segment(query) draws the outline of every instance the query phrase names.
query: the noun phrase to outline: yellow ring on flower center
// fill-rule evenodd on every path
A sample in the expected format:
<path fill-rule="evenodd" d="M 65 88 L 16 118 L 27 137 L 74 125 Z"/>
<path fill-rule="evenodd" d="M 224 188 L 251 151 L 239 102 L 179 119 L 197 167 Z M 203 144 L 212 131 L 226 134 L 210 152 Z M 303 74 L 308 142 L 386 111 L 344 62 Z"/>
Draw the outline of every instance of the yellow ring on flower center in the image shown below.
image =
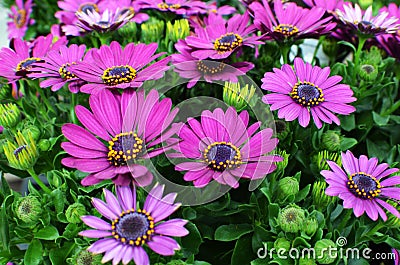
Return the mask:
<path fill-rule="evenodd" d="M 223 171 L 227 168 L 234 168 L 239 167 L 242 162 L 241 159 L 241 154 L 239 149 L 230 142 L 215 142 L 211 144 L 204 150 L 203 155 L 205 161 L 211 169 L 218 171 Z"/>
<path fill-rule="evenodd" d="M 74 62 L 70 63 L 66 63 L 61 66 L 58 71 L 62 79 L 63 78 L 65 80 L 69 80 L 77 77 L 76 76 L 76 75 L 70 72 L 67 68 L 68 67 L 74 64 L 77 64 Z"/>
<path fill-rule="evenodd" d="M 116 66 L 109 68 L 107 68 L 104 72 L 102 76 L 102 79 L 105 84 L 109 86 L 113 86 L 124 83 L 129 83 L 136 78 L 136 70 L 132 67 L 130 65 L 127 65 L 123 66 Z"/>
<path fill-rule="evenodd" d="M 287 24 L 279 24 L 278 26 L 274 27 L 274 32 L 277 32 L 282 34 L 288 37 L 292 36 L 298 33 L 299 31 L 297 27 L 293 25 Z"/>
<path fill-rule="evenodd" d="M 143 149 L 143 140 L 139 138 L 137 134 L 132 132 L 120 133 L 113 138 L 108 142 L 109 144 L 108 160 L 111 165 L 118 166 L 122 166 L 127 165 L 128 161 L 133 161 Z"/>
<path fill-rule="evenodd" d="M 15 14 L 13 19 L 15 24 L 17 28 L 22 28 L 24 25 L 26 21 L 26 19 L 27 13 L 25 9 L 19 9 L 17 12 L 17 14 Z"/>
<path fill-rule="evenodd" d="M 296 102 L 304 107 L 312 107 L 321 103 L 325 101 L 323 92 L 319 87 L 314 84 L 310 82 L 305 81 L 303 82 L 298 82 L 293 88 L 290 94 L 291 98 Z"/>
<path fill-rule="evenodd" d="M 215 50 L 220 54 L 231 51 L 238 47 L 242 45 L 243 41 L 243 38 L 239 35 L 231 32 L 223 35 L 216 39 L 214 43 L 214 50 Z"/>

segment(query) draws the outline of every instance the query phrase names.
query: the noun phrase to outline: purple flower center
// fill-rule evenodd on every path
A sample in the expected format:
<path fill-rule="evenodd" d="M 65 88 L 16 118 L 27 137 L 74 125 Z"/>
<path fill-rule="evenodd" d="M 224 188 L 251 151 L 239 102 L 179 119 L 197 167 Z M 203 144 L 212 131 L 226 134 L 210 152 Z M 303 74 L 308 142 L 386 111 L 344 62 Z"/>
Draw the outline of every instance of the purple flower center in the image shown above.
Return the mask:
<path fill-rule="evenodd" d="M 349 191 L 359 198 L 366 200 L 367 199 L 371 199 L 378 196 L 380 194 L 382 186 L 381 186 L 379 181 L 374 177 L 370 175 L 363 172 L 359 172 L 353 174 L 349 176 L 349 180 L 347 184 Z"/>
<path fill-rule="evenodd" d="M 36 57 L 31 57 L 22 61 L 17 65 L 16 70 L 18 72 L 22 72 L 23 75 L 27 74 L 25 73 L 31 70 L 32 66 L 32 64 L 36 63 L 41 61 L 41 59 Z"/>
<path fill-rule="evenodd" d="M 242 37 L 239 35 L 231 32 L 223 35 L 216 39 L 214 43 L 214 48 L 219 54 L 223 54 L 223 53 L 232 51 L 236 48 L 242 45 L 243 41 Z"/>
<path fill-rule="evenodd" d="M 18 10 L 16 14 L 15 13 L 13 20 L 14 18 L 14 24 L 15 24 L 17 28 L 19 28 L 23 27 L 26 21 L 26 11 L 23 9 L 19 9 L 21 10 Z"/>
<path fill-rule="evenodd" d="M 217 62 L 205 60 L 206 61 L 199 61 L 195 64 L 197 64 L 197 69 L 204 74 L 214 74 L 219 73 L 223 71 L 226 65 L 226 64 L 221 62 Z"/>
<path fill-rule="evenodd" d="M 304 107 L 312 107 L 321 103 L 324 102 L 324 95 L 321 89 L 317 86 L 310 82 L 298 82 L 293 88 L 291 93 L 290 94 L 293 100 Z"/>
<path fill-rule="evenodd" d="M 126 244 L 139 246 L 147 242 L 154 233 L 154 220 L 152 216 L 145 210 L 141 210 L 139 209 L 136 211 L 133 209 L 121 213 L 120 217 L 116 219 L 112 222 L 112 234 L 115 238 L 121 242 Z"/>
<path fill-rule="evenodd" d="M 289 37 L 298 33 L 299 31 L 297 27 L 293 25 L 285 24 L 279 24 L 278 26 L 274 27 L 274 32 L 277 32 L 282 34 L 286 36 L 287 37 Z"/>
<path fill-rule="evenodd" d="M 96 23 L 94 24 L 96 25 L 102 28 L 102 29 L 106 29 L 111 28 L 109 27 L 113 24 L 111 22 L 107 21 L 99 21 Z"/>
<path fill-rule="evenodd" d="M 142 150 L 143 146 L 143 140 L 138 137 L 137 134 L 132 132 L 126 133 L 121 133 L 115 136 L 112 140 L 108 142 L 109 144 L 108 160 L 111 165 L 118 166 L 125 166 L 128 162 L 133 161 Z"/>
<path fill-rule="evenodd" d="M 238 167 L 241 163 L 241 154 L 239 149 L 231 143 L 221 142 L 215 142 L 206 148 L 203 155 L 205 159 L 205 161 L 211 169 L 222 172 L 227 168 L 234 168 Z"/>
<path fill-rule="evenodd" d="M 13 153 L 16 159 L 19 160 L 19 154 L 24 150 L 26 150 L 27 146 L 28 145 L 22 145 L 15 149 Z"/>
<path fill-rule="evenodd" d="M 182 6 L 179 4 L 171 4 L 163 2 L 161 4 L 160 2 L 157 6 L 158 8 L 162 10 L 175 9 L 175 10 L 180 8 Z"/>
<path fill-rule="evenodd" d="M 126 66 L 116 66 L 109 68 L 106 69 L 103 74 L 102 77 L 103 82 L 109 86 L 113 86 L 124 83 L 129 83 L 136 78 L 136 70 L 130 66 L 128 65 L 124 65 Z"/>
<path fill-rule="evenodd" d="M 70 68 L 71 64 L 76 64 L 75 62 L 63 64 L 59 69 L 58 71 L 62 79 L 67 80 L 73 79 L 77 76 L 69 71 L 69 66 Z"/>
<path fill-rule="evenodd" d="M 88 2 L 89 3 L 84 3 L 80 5 L 78 10 L 79 12 L 83 12 L 87 14 L 89 14 L 89 10 L 91 13 L 95 12 L 99 12 L 98 6 L 96 4 Z"/>

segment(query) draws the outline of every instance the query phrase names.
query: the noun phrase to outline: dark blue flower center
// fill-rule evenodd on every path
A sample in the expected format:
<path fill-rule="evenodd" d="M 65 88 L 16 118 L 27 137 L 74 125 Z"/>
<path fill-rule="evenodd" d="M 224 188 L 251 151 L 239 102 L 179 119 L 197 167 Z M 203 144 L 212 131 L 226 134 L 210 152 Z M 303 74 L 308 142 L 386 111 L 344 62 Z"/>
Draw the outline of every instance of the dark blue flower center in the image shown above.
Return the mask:
<path fill-rule="evenodd" d="M 241 155 L 240 150 L 231 143 L 221 142 L 215 142 L 206 148 L 203 155 L 206 163 L 208 163 L 209 168 L 218 171 L 222 172 L 227 168 L 234 168 L 238 167 L 241 163 Z"/>
<path fill-rule="evenodd" d="M 22 145 L 15 149 L 13 153 L 16 159 L 19 160 L 19 154 L 28 147 L 26 146 L 28 145 Z"/>
<path fill-rule="evenodd" d="M 290 94 L 290 95 L 294 101 L 305 107 L 311 107 L 317 105 L 325 101 L 324 97 L 322 90 L 317 86 L 312 83 L 308 82 L 298 82 L 293 88 L 291 93 Z"/>
<path fill-rule="evenodd" d="M 136 134 L 132 132 L 126 133 L 121 133 L 115 136 L 112 140 L 108 142 L 109 144 L 108 160 L 111 165 L 118 166 L 125 166 L 128 162 L 132 161 L 139 155 L 142 150 L 143 146 L 143 141 Z"/>
<path fill-rule="evenodd" d="M 197 69 L 204 74 L 214 74 L 219 73 L 223 71 L 226 65 L 225 63 L 221 62 L 217 62 L 205 60 L 203 61 L 199 61 L 195 64 L 197 64 Z"/>
<path fill-rule="evenodd" d="M 87 14 L 89 14 L 89 10 L 92 14 L 94 12 L 98 12 L 99 10 L 97 5 L 93 3 L 85 3 L 81 4 L 78 10 L 79 12 L 83 12 Z"/>
<path fill-rule="evenodd" d="M 129 16 L 134 14 L 134 9 L 131 7 L 125 7 L 127 8 L 122 8 L 122 9 L 118 11 L 117 16 L 119 18 L 123 16 Z"/>
<path fill-rule="evenodd" d="M 378 196 L 380 194 L 382 186 L 381 186 L 379 181 L 374 177 L 370 175 L 363 172 L 359 172 L 349 176 L 349 181 L 348 179 L 347 185 L 351 193 L 352 193 L 356 196 L 362 199 L 371 199 Z"/>
<path fill-rule="evenodd" d="M 19 28 L 23 27 L 26 21 L 26 15 L 27 15 L 25 10 L 23 9 L 21 9 L 16 12 L 18 13 L 14 15 L 14 24 L 15 24 L 17 28 Z"/>
<path fill-rule="evenodd" d="M 289 37 L 298 33 L 299 31 L 297 27 L 293 25 L 285 24 L 279 24 L 278 26 L 274 27 L 274 32 L 280 33 L 284 35 L 286 36 L 284 37 Z"/>
<path fill-rule="evenodd" d="M 222 54 L 226 52 L 232 51 L 236 48 L 242 45 L 243 41 L 242 37 L 239 35 L 231 32 L 223 35 L 216 39 L 214 43 L 214 48 L 218 53 Z"/>
<path fill-rule="evenodd" d="M 26 72 L 30 71 L 32 67 L 32 64 L 36 63 L 41 61 L 41 59 L 36 57 L 31 57 L 22 61 L 17 65 L 16 70 L 18 72 L 20 72 L 20 74 L 26 74 Z"/>
<path fill-rule="evenodd" d="M 68 63 L 64 64 L 60 67 L 58 71 L 62 79 L 67 80 L 71 79 L 76 78 L 76 75 L 72 73 L 69 70 L 69 66 L 70 68 L 71 64 L 77 64 L 75 62 L 71 63 Z"/>
<path fill-rule="evenodd" d="M 102 77 L 103 82 L 109 86 L 113 86 L 124 83 L 129 83 L 136 78 L 136 70 L 131 67 L 132 66 L 126 65 L 124 66 L 116 66 L 109 68 L 106 69 L 103 74 Z"/>
<path fill-rule="evenodd" d="M 363 20 L 364 21 L 362 21 L 359 23 L 365 26 L 374 26 L 374 24 L 372 22 Z"/>
<path fill-rule="evenodd" d="M 115 238 L 123 243 L 137 246 L 142 245 L 149 240 L 154 233 L 154 220 L 150 214 L 144 210 L 139 209 L 136 211 L 133 209 L 121 213 L 121 217 L 118 218 L 112 222 L 112 233 Z"/>

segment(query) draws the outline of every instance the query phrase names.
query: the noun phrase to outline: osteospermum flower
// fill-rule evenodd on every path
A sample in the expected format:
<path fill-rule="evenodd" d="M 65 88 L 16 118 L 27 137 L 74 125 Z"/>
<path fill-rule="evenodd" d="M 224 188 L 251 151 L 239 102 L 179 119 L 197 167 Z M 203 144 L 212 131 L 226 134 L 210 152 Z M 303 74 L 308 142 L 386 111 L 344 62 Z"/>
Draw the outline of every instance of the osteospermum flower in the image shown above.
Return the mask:
<path fill-rule="evenodd" d="M 145 166 L 138 164 L 138 160 L 148 159 L 163 153 L 167 146 L 158 148 L 156 146 L 170 137 L 175 133 L 177 129 L 169 128 L 179 109 L 171 110 L 172 103 L 169 97 L 159 101 L 158 91 L 152 89 L 146 97 L 143 91 L 138 92 L 126 91 L 121 95 L 107 90 L 102 90 L 98 93 L 90 96 L 89 101 L 92 112 L 79 104 L 75 109 L 77 117 L 85 128 L 74 124 L 65 124 L 62 128 L 63 135 L 71 142 L 64 142 L 61 146 L 71 156 L 62 160 L 63 165 L 90 173 L 87 177 L 82 180 L 82 185 L 92 185 L 100 182 L 105 179 L 112 179 L 117 185 L 127 185 L 132 181 L 142 186 L 150 185 L 153 176 Z"/>
<path fill-rule="evenodd" d="M 317 129 L 322 127 L 322 121 L 330 124 L 333 122 L 340 126 L 340 121 L 333 113 L 347 115 L 355 111 L 355 107 L 346 104 L 357 100 L 353 97 L 353 92 L 349 86 L 344 84 L 339 84 L 343 77 L 338 76 L 333 76 L 329 77 L 330 71 L 329 67 L 322 68 L 306 63 L 300 58 L 295 58 L 294 65 L 294 70 L 287 64 L 283 65 L 280 69 L 274 68 L 273 72 L 266 72 L 262 81 L 261 88 L 273 92 L 263 97 L 264 102 L 271 105 L 271 110 L 278 110 L 278 117 L 287 121 L 298 119 L 300 125 L 304 127 L 308 126 L 310 119 L 310 112 L 312 116 Z"/>
<path fill-rule="evenodd" d="M 237 77 L 243 75 L 254 67 L 253 63 L 245 62 L 240 62 L 229 64 L 221 61 L 199 60 L 191 55 L 191 49 L 189 49 L 184 40 L 179 40 L 175 47 L 179 53 L 171 55 L 172 61 L 176 71 L 181 77 L 189 79 L 187 86 L 188 88 L 192 88 L 200 80 L 204 80 L 211 83 L 215 80 L 228 81 L 237 82 Z"/>
<path fill-rule="evenodd" d="M 400 35 L 394 35 L 386 34 L 377 37 L 377 40 L 379 43 L 385 50 L 389 55 L 395 58 L 399 61 L 400 61 Z"/>
<path fill-rule="evenodd" d="M 86 47 L 85 45 L 79 45 L 73 44 L 69 47 L 64 45 L 60 47 L 59 51 L 50 51 L 44 59 L 46 61 L 43 63 L 39 63 L 35 64 L 35 73 L 29 75 L 30 77 L 41 78 L 47 78 L 40 83 L 40 87 L 51 87 L 51 91 L 57 91 L 67 83 L 69 83 L 69 90 L 73 93 L 79 92 L 79 87 L 82 86 L 82 81 L 76 77 L 77 76 L 70 71 L 70 66 L 73 65 L 82 60 Z"/>
<path fill-rule="evenodd" d="M 250 5 L 250 9 L 254 15 L 254 25 L 263 33 L 268 33 L 267 38 L 271 38 L 279 41 L 283 41 L 287 39 L 301 39 L 320 36 L 329 33 L 336 25 L 336 23 L 330 22 L 332 17 L 323 18 L 325 11 L 323 8 L 317 7 L 313 7 L 310 9 L 303 8 L 298 6 L 294 3 L 287 3 L 283 4 L 281 0 L 274 0 L 274 13 L 271 9 L 267 1 L 263 0 L 262 3 L 255 2 Z"/>
<path fill-rule="evenodd" d="M 247 46 L 254 47 L 258 44 L 262 44 L 259 37 L 251 34 L 257 29 L 252 25 L 248 25 L 249 21 L 249 16 L 247 12 L 243 15 L 238 14 L 226 21 L 220 16 L 213 13 L 210 13 L 207 19 L 205 19 L 205 27 L 195 27 L 195 35 L 189 36 L 185 39 L 186 43 L 194 50 L 190 54 L 196 58 L 202 60 L 209 58 L 214 59 L 224 59 L 230 56 L 234 52 L 243 46 Z"/>
<path fill-rule="evenodd" d="M 335 12 L 337 8 L 338 9 L 342 10 L 343 9 L 344 1 L 342 0 L 303 0 L 304 3 L 310 7 L 319 7 L 329 12 Z"/>
<path fill-rule="evenodd" d="M 0 76 L 7 78 L 10 83 L 18 80 L 25 77 L 31 72 L 33 64 L 42 61 L 45 56 L 49 51 L 54 50 L 58 50 L 60 46 L 66 44 L 67 41 L 65 37 L 61 37 L 53 44 L 53 36 L 50 34 L 45 37 L 43 36 L 38 37 L 32 44 L 24 41 L 20 39 L 13 39 L 13 50 L 8 48 L 2 48 L 0 52 Z"/>
<path fill-rule="evenodd" d="M 93 206 L 110 222 L 108 222 L 95 216 L 81 216 L 83 223 L 95 229 L 80 232 L 79 235 L 91 238 L 102 238 L 89 246 L 88 251 L 96 254 L 105 253 L 101 262 L 103 263 L 110 261 L 115 265 L 120 263 L 127 264 L 132 260 L 138 265 L 150 265 L 149 258 L 143 247 L 145 245 L 158 254 L 165 256 L 173 256 L 175 251 L 180 249 L 179 245 L 172 237 L 181 237 L 185 236 L 189 233 L 185 226 L 188 221 L 181 219 L 172 219 L 162 222 L 180 207 L 180 203 L 174 203 L 177 193 L 171 193 L 163 197 L 164 186 L 156 184 L 147 197 L 145 202 L 143 208 L 139 208 L 136 200 L 136 191 L 128 186 L 117 186 L 116 191 L 117 197 L 107 189 L 104 189 L 104 193 L 106 202 L 96 198 L 92 199 Z"/>
<path fill-rule="evenodd" d="M 257 133 L 255 132 L 260 128 L 260 123 L 256 123 L 248 127 L 249 115 L 246 110 L 238 114 L 233 107 L 229 107 L 226 112 L 219 108 L 212 112 L 208 110 L 203 111 L 200 122 L 193 118 L 189 118 L 186 124 L 181 127 L 177 134 L 181 139 L 178 144 L 172 147 L 178 152 L 169 156 L 182 158 L 190 160 L 176 164 L 175 169 L 179 171 L 187 171 L 184 176 L 184 180 L 189 181 L 193 181 L 194 186 L 199 187 L 205 187 L 210 181 L 214 180 L 222 184 L 236 188 L 239 186 L 238 181 L 240 178 L 253 179 L 259 179 L 264 177 L 276 169 L 275 162 L 282 161 L 282 157 L 268 154 L 275 149 L 278 142 L 275 138 L 271 139 L 272 133 L 272 129 L 264 129 Z"/>
<path fill-rule="evenodd" d="M 340 20 L 351 27 L 355 30 L 357 30 L 363 34 L 373 35 L 377 35 L 390 33 L 394 33 L 398 30 L 399 26 L 399 19 L 395 17 L 389 17 L 389 13 L 385 12 L 382 12 L 375 17 L 372 14 L 372 6 L 368 7 L 366 11 L 362 11 L 359 5 L 356 3 L 354 7 L 349 4 L 343 5 L 344 11 L 337 10 L 337 14 Z"/>
<path fill-rule="evenodd" d="M 59 7 L 62 10 L 55 12 L 55 17 L 59 19 L 63 24 L 70 25 L 74 24 L 77 21 L 76 12 L 86 12 L 91 11 L 91 12 L 95 11 L 99 12 L 99 8 L 98 5 L 100 0 L 65 0 L 63 1 L 58 1 L 57 3 Z"/>
<path fill-rule="evenodd" d="M 397 217 L 400 218 L 400 212 L 385 200 L 400 200 L 400 189 L 396 185 L 400 185 L 400 176 L 394 176 L 390 177 L 390 175 L 399 171 L 397 168 L 388 168 L 388 164 L 384 163 L 378 165 L 378 159 L 374 157 L 370 159 L 363 155 L 357 159 L 349 150 L 345 153 L 342 153 L 342 162 L 344 170 L 334 162 L 327 161 L 332 171 L 324 170 L 320 172 L 325 178 L 329 186 L 326 190 L 326 194 L 330 196 L 337 196 L 343 200 L 343 207 L 348 209 L 352 208 L 356 217 L 361 216 L 365 212 L 371 219 L 377 221 L 378 215 L 386 222 L 387 216 L 381 207 L 383 207 Z"/>
<path fill-rule="evenodd" d="M 8 36 L 9 39 L 16 38 L 22 38 L 24 37 L 29 25 L 33 25 L 34 21 L 30 16 L 32 12 L 32 0 L 27 0 L 24 4 L 23 0 L 15 0 L 16 6 L 13 6 L 10 8 L 12 13 L 10 15 L 9 13 L 9 18 L 13 20 L 7 23 L 9 35 Z"/>
<path fill-rule="evenodd" d="M 163 55 L 163 53 L 154 54 L 159 46 L 155 43 L 149 44 L 139 44 L 129 43 L 123 50 L 119 42 L 113 41 L 109 46 L 103 45 L 98 49 L 91 49 L 91 56 L 86 56 L 84 60 L 71 67 L 76 76 L 90 83 L 81 87 L 81 92 L 86 93 L 92 93 L 105 88 L 117 88 L 140 87 L 144 81 L 158 79 L 162 77 L 164 73 L 168 68 L 169 57 L 163 59 L 150 65 L 149 64 L 157 58 Z"/>
<path fill-rule="evenodd" d="M 201 1 L 191 0 L 140 0 L 139 3 L 144 9 L 152 9 L 164 12 L 171 12 L 180 15 L 193 15 L 201 13 L 206 13 L 207 7 L 205 3 Z"/>

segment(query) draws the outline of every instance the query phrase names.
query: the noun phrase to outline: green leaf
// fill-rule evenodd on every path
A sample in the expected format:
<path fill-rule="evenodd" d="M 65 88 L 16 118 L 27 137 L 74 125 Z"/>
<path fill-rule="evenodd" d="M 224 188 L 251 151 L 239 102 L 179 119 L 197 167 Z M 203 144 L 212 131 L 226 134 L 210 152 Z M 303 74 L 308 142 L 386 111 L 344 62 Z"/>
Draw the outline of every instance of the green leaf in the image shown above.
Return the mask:
<path fill-rule="evenodd" d="M 196 210 L 195 210 L 192 208 L 189 207 L 185 208 L 182 212 L 183 218 L 187 220 L 191 220 L 196 219 L 197 215 Z"/>
<path fill-rule="evenodd" d="M 218 227 L 214 234 L 215 240 L 222 241 L 232 241 L 237 239 L 241 237 L 242 235 L 247 234 L 253 231 L 253 229 L 252 225 L 248 224 L 232 224 L 228 225 L 225 225 Z"/>
<path fill-rule="evenodd" d="M 202 238 L 195 224 L 194 224 L 190 222 L 184 227 L 188 230 L 189 230 L 189 234 L 181 239 L 181 242 L 183 247 L 183 251 L 186 257 L 187 257 L 193 254 L 197 254 L 199 251 L 199 246 L 200 246 L 202 242 Z"/>
<path fill-rule="evenodd" d="M 9 250 L 9 240 L 10 242 L 9 233 L 9 227 L 7 217 L 6 208 L 6 204 L 7 203 L 3 202 L 0 212 L 0 221 L 1 225 L 0 232 L 0 237 L 2 244 L 3 250 L 5 251 Z"/>
<path fill-rule="evenodd" d="M 34 235 L 35 238 L 47 240 L 54 240 L 58 238 L 59 236 L 58 230 L 53 226 L 48 226 L 41 229 L 37 232 Z"/>
<path fill-rule="evenodd" d="M 24 264 L 27 265 L 38 265 L 42 261 L 43 255 L 43 250 L 42 245 L 40 241 L 36 239 L 33 239 L 31 243 L 29 245 L 24 257 Z"/>
<path fill-rule="evenodd" d="M 352 138 L 345 138 L 343 137 L 340 142 L 340 147 L 341 151 L 345 151 L 350 149 L 350 148 L 354 146 L 358 143 L 356 139 Z"/>
<path fill-rule="evenodd" d="M 356 128 L 355 117 L 354 115 L 348 115 L 344 116 L 340 116 L 340 122 L 341 128 L 342 128 L 346 131 L 350 131 Z"/>
<path fill-rule="evenodd" d="M 0 172 L 1 178 L 0 187 L 1 185 L 1 193 L 4 198 L 11 194 L 11 191 L 7 181 L 4 177 L 3 172 Z"/>
<path fill-rule="evenodd" d="M 400 241 L 397 240 L 391 237 L 389 237 L 384 241 L 393 248 L 398 249 L 400 249 Z"/>
<path fill-rule="evenodd" d="M 349 47 L 355 52 L 356 52 L 356 48 L 352 43 L 345 41 L 340 41 L 336 44 L 341 44 Z"/>
<path fill-rule="evenodd" d="M 387 124 L 389 121 L 390 117 L 389 115 L 385 116 L 382 116 L 375 112 L 372 112 L 374 122 L 379 126 L 383 126 L 387 125 Z"/>
<path fill-rule="evenodd" d="M 232 256 L 231 261 L 231 265 L 241 265 L 248 264 L 254 259 L 251 243 L 252 239 L 251 235 L 244 235 L 236 242 L 234 250 Z"/>
<path fill-rule="evenodd" d="M 61 190 L 57 189 L 51 192 L 51 197 L 52 195 L 54 205 L 55 207 L 56 213 L 59 213 L 64 212 L 64 201 L 65 201 L 63 192 Z"/>
<path fill-rule="evenodd" d="M 295 202 L 298 202 L 306 198 L 310 190 L 311 186 L 311 184 L 309 184 L 297 193 L 295 198 Z"/>
<path fill-rule="evenodd" d="M 256 259 L 252 261 L 251 260 L 251 265 L 265 265 L 269 264 L 269 261 L 265 259 L 257 258 L 259 259 Z"/>
<path fill-rule="evenodd" d="M 62 248 L 58 248 L 50 250 L 49 255 L 50 260 L 52 264 L 66 264 L 66 259 L 70 253 L 74 246 L 74 243 L 70 242 L 66 242 L 64 246 Z"/>

